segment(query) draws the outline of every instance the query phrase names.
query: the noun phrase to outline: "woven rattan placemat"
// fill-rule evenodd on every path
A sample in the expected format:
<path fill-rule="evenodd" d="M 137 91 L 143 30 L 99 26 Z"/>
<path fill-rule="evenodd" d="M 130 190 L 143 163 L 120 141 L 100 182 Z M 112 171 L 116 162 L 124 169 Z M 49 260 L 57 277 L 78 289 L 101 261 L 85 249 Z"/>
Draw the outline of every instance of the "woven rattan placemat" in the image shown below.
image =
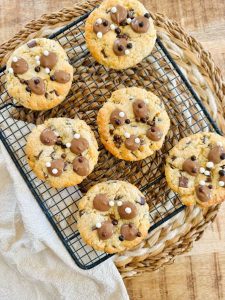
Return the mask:
<path fill-rule="evenodd" d="M 115 257 L 115 262 L 123 277 L 138 275 L 142 272 L 154 270 L 164 265 L 172 262 L 175 256 L 190 250 L 194 241 L 199 239 L 207 226 L 211 222 L 215 219 L 219 205 L 203 210 L 198 207 L 188 207 L 162 226 L 156 229 L 150 233 L 147 239 L 134 249 Z M 222 78 L 220 70 L 215 66 L 210 54 L 204 50 L 200 44 L 193 38 L 188 35 L 184 31 L 177 23 L 172 21 L 160 14 L 152 14 L 157 29 L 157 33 L 169 52 L 193 87 L 211 115 L 223 132 L 225 131 L 225 125 L 223 109 L 225 98 L 225 85 Z M 17 46 L 34 37 L 47 36 L 75 18 L 87 12 L 102 1 L 89 1 L 82 4 L 71 7 L 49 15 L 45 15 L 38 20 L 33 21 L 28 24 L 17 34 L 12 39 L 5 43 L 0 48 L 0 59 L 1 65 L 4 65 L 9 55 Z M 34 113 L 21 110 L 18 117 L 33 122 L 42 122 L 45 117 L 45 113 Z M 61 113 L 57 108 L 53 110 L 52 117 Z"/>

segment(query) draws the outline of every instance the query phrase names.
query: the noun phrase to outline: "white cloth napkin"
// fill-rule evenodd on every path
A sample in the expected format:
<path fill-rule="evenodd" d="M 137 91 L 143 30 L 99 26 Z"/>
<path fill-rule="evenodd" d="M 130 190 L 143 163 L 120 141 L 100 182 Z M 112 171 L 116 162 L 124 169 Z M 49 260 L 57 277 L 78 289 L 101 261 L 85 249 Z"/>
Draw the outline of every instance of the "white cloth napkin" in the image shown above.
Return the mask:
<path fill-rule="evenodd" d="M 0 155 L 0 300 L 6 300 L 66 299 L 85 300 L 83 299 L 112 300 L 129 299 L 125 286 L 119 273 L 111 259 L 92 269 L 87 271 L 79 269 L 69 255 L 36 202 L 8 154 L 3 145 Z"/>

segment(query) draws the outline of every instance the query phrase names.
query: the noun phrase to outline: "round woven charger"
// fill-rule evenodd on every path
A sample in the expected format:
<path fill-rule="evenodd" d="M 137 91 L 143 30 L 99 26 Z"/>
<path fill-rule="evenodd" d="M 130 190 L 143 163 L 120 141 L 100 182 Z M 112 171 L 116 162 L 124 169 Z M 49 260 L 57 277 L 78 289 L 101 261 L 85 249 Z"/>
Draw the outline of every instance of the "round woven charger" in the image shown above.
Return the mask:
<path fill-rule="evenodd" d="M 197 206 L 188 207 L 167 222 L 150 233 L 147 239 L 135 248 L 122 254 L 115 256 L 115 263 L 123 277 L 135 276 L 143 272 L 156 270 L 164 265 L 172 263 L 176 256 L 190 250 L 194 241 L 199 239 L 210 222 L 213 222 L 219 209 L 219 204 L 208 209 L 202 209 Z M 186 77 L 190 82 L 200 98 L 221 130 L 225 133 L 225 125 L 223 107 L 225 103 L 225 85 L 222 78 L 220 70 L 215 66 L 210 54 L 193 38 L 186 33 L 177 23 L 160 14 L 152 14 L 158 35 L 175 61 L 179 66 Z M 28 24 L 17 34 L 12 39 L 0 46 L 0 64 L 4 65 L 11 52 L 17 47 L 30 39 L 35 37 L 46 36 L 54 32 L 73 19 L 89 11 L 98 5 L 102 1 L 88 1 L 49 15 L 44 15 L 38 20 L 32 21 Z M 37 115 L 33 113 L 26 119 L 34 122 L 34 118 L 42 118 L 42 112 Z"/>

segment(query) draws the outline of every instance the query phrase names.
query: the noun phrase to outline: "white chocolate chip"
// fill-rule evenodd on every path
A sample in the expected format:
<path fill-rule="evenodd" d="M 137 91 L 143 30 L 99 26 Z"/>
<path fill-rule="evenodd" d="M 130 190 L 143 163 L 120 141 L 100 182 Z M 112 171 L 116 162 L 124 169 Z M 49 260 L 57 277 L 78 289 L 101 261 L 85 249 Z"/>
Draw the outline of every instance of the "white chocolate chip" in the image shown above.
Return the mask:
<path fill-rule="evenodd" d="M 43 54 L 45 55 L 43 56 L 48 56 L 49 55 L 49 51 L 48 50 L 44 50 Z"/>
<path fill-rule="evenodd" d="M 116 13 L 117 12 L 117 8 L 116 7 L 112 7 L 111 10 L 112 13 Z"/>
<path fill-rule="evenodd" d="M 140 143 L 140 139 L 139 138 L 135 138 L 135 143 L 138 144 Z"/>
<path fill-rule="evenodd" d="M 130 133 L 126 132 L 125 131 L 124 135 L 126 138 L 130 138 Z"/>
<path fill-rule="evenodd" d="M 111 24 L 110 27 L 111 30 L 115 30 L 116 28 L 117 27 L 113 24 Z"/>
<path fill-rule="evenodd" d="M 51 167 L 51 162 L 46 162 L 46 167 Z"/>
<path fill-rule="evenodd" d="M 103 35 L 102 32 L 98 32 L 97 35 L 98 38 L 101 39 Z"/>
<path fill-rule="evenodd" d="M 18 63 L 18 58 L 16 56 L 12 58 L 12 61 L 16 63 L 17 61 Z"/>
<path fill-rule="evenodd" d="M 223 147 L 221 146 L 223 146 L 223 143 L 221 142 L 217 142 L 217 146 Z"/>
<path fill-rule="evenodd" d="M 40 56 L 36 55 L 38 56 L 35 56 L 35 60 L 39 61 L 40 60 Z"/>
<path fill-rule="evenodd" d="M 207 161 L 206 167 L 211 169 L 212 168 L 214 167 L 214 163 L 210 161 L 208 163 Z"/>
<path fill-rule="evenodd" d="M 109 206 L 113 207 L 114 205 L 114 201 L 112 200 L 110 201 L 109 202 Z"/>
<path fill-rule="evenodd" d="M 55 130 L 55 134 L 57 137 L 61 135 L 56 131 Z"/>
<path fill-rule="evenodd" d="M 125 115 L 125 113 L 121 111 L 120 113 L 119 111 L 119 117 L 123 118 Z"/>
<path fill-rule="evenodd" d="M 99 17 L 96 21 L 96 23 L 100 25 L 101 23 L 102 25 L 102 19 L 100 18 Z"/>
<path fill-rule="evenodd" d="M 147 105 L 148 103 L 149 102 L 147 98 L 145 99 L 144 100 L 144 101 Z"/>
<path fill-rule="evenodd" d="M 125 51 L 125 55 L 129 55 L 130 54 L 130 50 L 126 49 Z"/>
<path fill-rule="evenodd" d="M 8 70 L 9 73 L 12 74 L 14 73 L 13 68 L 10 67 Z"/>
<path fill-rule="evenodd" d="M 204 167 L 200 167 L 200 173 L 203 174 L 205 173 L 205 168 Z"/>
<path fill-rule="evenodd" d="M 40 61 L 38 59 L 36 62 L 37 65 L 40 65 Z"/>
<path fill-rule="evenodd" d="M 126 20 L 128 24 L 130 24 L 132 20 L 130 19 L 132 18 L 127 18 L 127 20 Z"/>
<path fill-rule="evenodd" d="M 132 210 L 131 209 L 130 207 L 126 207 L 125 210 L 126 213 L 129 214 L 130 214 Z"/>
<path fill-rule="evenodd" d="M 80 138 L 80 134 L 79 133 L 75 133 L 74 136 L 75 139 L 79 139 Z"/>
<path fill-rule="evenodd" d="M 122 206 L 122 201 L 117 201 L 117 206 Z"/>
<path fill-rule="evenodd" d="M 219 186 L 223 187 L 225 184 L 223 181 L 219 181 Z"/>
<path fill-rule="evenodd" d="M 210 175 L 210 171 L 206 170 L 205 170 L 204 174 L 207 176 L 209 176 Z"/>
<path fill-rule="evenodd" d="M 66 147 L 69 148 L 71 147 L 71 143 L 66 143 Z"/>
<path fill-rule="evenodd" d="M 101 228 L 101 223 L 99 222 L 100 223 L 96 223 L 96 226 L 95 224 L 96 228 Z"/>
<path fill-rule="evenodd" d="M 206 184 L 204 180 L 200 180 L 199 184 L 202 186 L 204 186 Z"/>
<path fill-rule="evenodd" d="M 53 174 L 57 174 L 58 172 L 59 171 L 55 168 L 53 168 L 52 171 Z"/>
<path fill-rule="evenodd" d="M 45 68 L 45 71 L 48 75 L 50 73 L 50 69 L 49 68 Z"/>

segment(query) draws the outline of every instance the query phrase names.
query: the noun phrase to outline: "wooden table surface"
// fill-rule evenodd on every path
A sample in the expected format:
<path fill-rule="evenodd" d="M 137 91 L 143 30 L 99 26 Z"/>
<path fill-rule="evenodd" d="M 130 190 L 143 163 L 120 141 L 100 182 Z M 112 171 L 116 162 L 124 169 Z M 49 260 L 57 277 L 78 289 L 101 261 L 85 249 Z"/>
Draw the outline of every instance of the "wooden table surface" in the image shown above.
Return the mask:
<path fill-rule="evenodd" d="M 208 228 L 203 237 L 200 241 L 196 242 L 192 252 L 180 257 L 176 258 L 175 263 L 160 270 L 152 273 L 146 273 L 139 277 L 125 280 L 129 295 L 132 300 L 146 299 L 147 300 L 163 300 L 167 299 L 172 300 L 189 300 L 193 299 L 202 300 L 206 299 L 212 300 L 225 299 L 225 205 L 224 203 L 214 224 Z M 225 0 L 142 0 L 147 8 L 155 12 L 160 12 L 177 21 L 190 33 L 200 41 L 206 49 L 210 51 L 215 61 L 220 67 L 225 76 Z M 45 13 L 49 13 L 74 4 L 77 0 L 11 0 L 0 0 L 0 43 L 4 42 L 31 20 L 39 17 Z"/>

